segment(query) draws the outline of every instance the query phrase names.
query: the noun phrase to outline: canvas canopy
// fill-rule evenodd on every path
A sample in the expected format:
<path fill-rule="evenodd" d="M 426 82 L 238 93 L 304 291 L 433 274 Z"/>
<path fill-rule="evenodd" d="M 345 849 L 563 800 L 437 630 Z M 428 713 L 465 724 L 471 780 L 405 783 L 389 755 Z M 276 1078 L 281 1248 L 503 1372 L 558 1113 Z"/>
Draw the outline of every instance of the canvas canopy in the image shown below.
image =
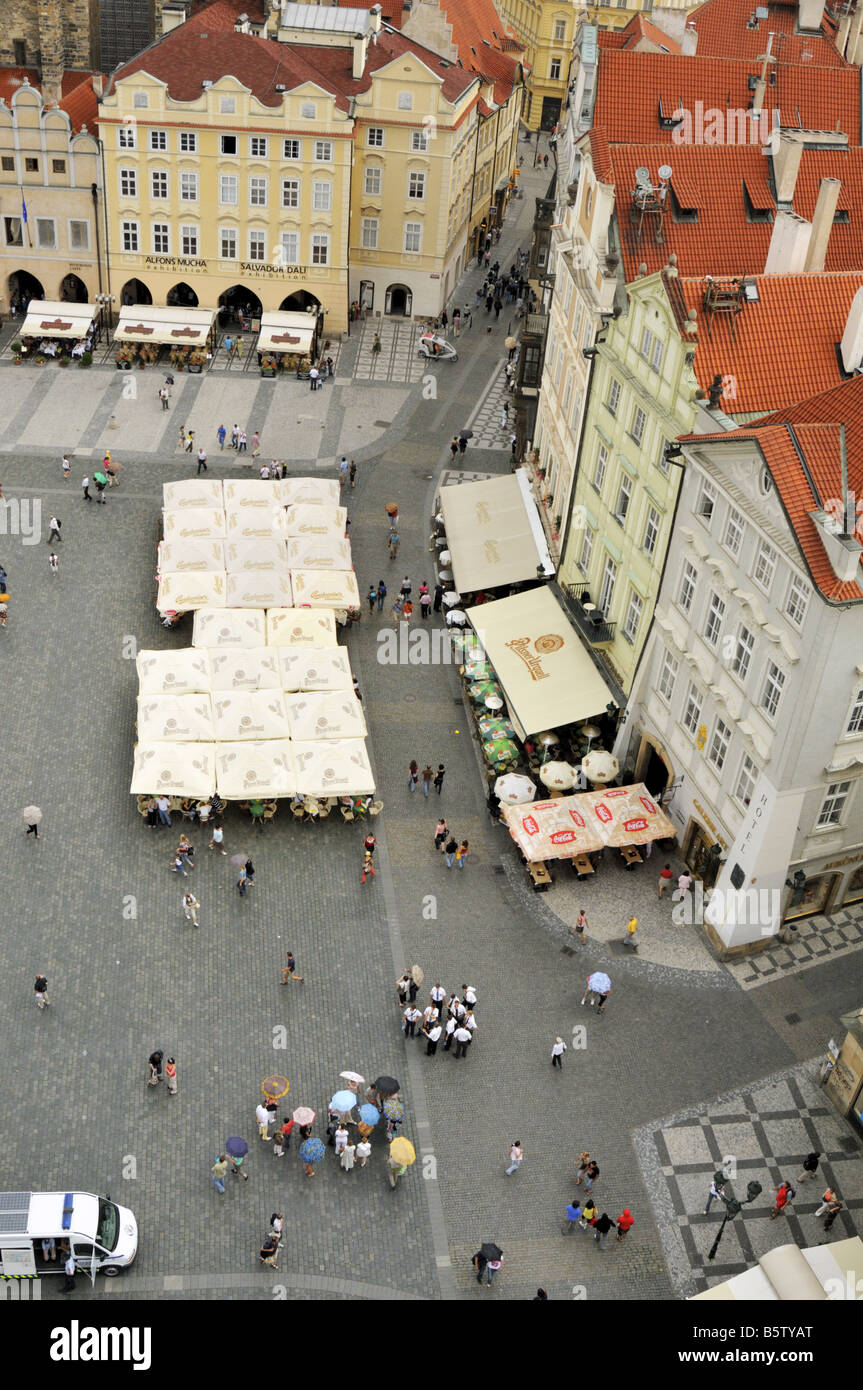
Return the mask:
<path fill-rule="evenodd" d="M 161 573 L 186 574 L 206 572 L 225 572 L 225 546 L 223 541 L 192 538 L 185 538 L 181 540 L 163 541 L 158 548 L 158 564 Z"/>
<path fill-rule="evenodd" d="M 192 648 L 184 648 L 179 650 L 161 651 L 141 650 L 138 654 L 136 663 L 139 679 L 139 693 L 143 696 L 192 694 L 209 692 L 211 688 L 211 674 L 209 657 L 206 651 Z"/>
<path fill-rule="evenodd" d="M 644 784 L 640 783 L 621 788 L 608 788 L 531 804 L 502 807 L 502 814 L 512 836 L 527 859 L 534 862 L 592 852 L 605 846 L 641 845 L 660 838 L 674 838 L 677 833 L 673 824 L 649 794 Z"/>
<path fill-rule="evenodd" d="M 239 540 L 228 540 L 225 549 L 226 570 L 231 573 L 241 572 L 266 574 L 283 573 L 287 576 L 288 570 L 287 552 L 284 540 L 269 539 Z"/>
<path fill-rule="evenodd" d="M 351 547 L 349 541 L 332 536 L 322 537 L 290 538 L 287 542 L 287 550 L 288 564 L 291 569 L 340 570 L 350 570 L 352 566 Z"/>
<path fill-rule="evenodd" d="M 216 692 L 213 697 L 213 707 L 217 740 L 221 742 L 288 739 L 290 731 L 281 692 L 275 690 L 253 691 Z"/>
<path fill-rule="evenodd" d="M 98 313 L 95 305 L 61 301 L 31 300 L 20 333 L 20 337 L 81 340 L 87 337 Z"/>
<path fill-rule="evenodd" d="M 222 510 L 224 506 L 222 482 L 199 477 L 163 483 L 163 508 L 170 511 L 202 508 Z"/>
<path fill-rule="evenodd" d="M 510 717 L 520 738 L 549 728 L 557 728 L 601 713 L 615 697 L 580 642 L 554 594 L 545 586 L 468 609 L 466 613 L 486 652 L 504 692 Z"/>
<path fill-rule="evenodd" d="M 308 538 L 313 537 L 331 537 L 342 540 L 345 536 L 346 508 L 322 503 L 294 503 L 286 509 L 285 530 L 288 537 Z"/>
<path fill-rule="evenodd" d="M 234 479 L 223 482 L 225 510 L 238 510 L 243 511 L 250 508 L 271 511 L 281 509 L 280 490 L 277 482 L 255 479 Z"/>
<path fill-rule="evenodd" d="M 285 695 L 284 699 L 292 739 L 296 741 L 327 739 L 345 739 L 362 738 L 367 733 L 365 720 L 360 703 L 352 691 L 325 692 L 319 691 Z"/>
<path fill-rule="evenodd" d="M 114 331 L 115 340 L 121 341 L 206 349 L 215 316 L 215 310 L 177 306 L 123 305 L 120 310 L 118 325 Z"/>
<path fill-rule="evenodd" d="M 179 741 L 184 742 L 212 742 L 215 737 L 211 699 L 209 694 L 188 694 L 152 696 L 139 696 L 137 708 L 137 725 L 140 740 L 146 742 Z"/>
<path fill-rule="evenodd" d="M 215 790 L 215 745 L 211 743 L 151 742 L 140 741 L 135 747 L 133 773 L 130 789 L 132 794 L 177 796 L 201 799 L 212 795 Z"/>
<path fill-rule="evenodd" d="M 214 692 L 228 692 L 238 690 L 279 690 L 281 679 L 279 667 L 279 652 L 266 647 L 255 648 L 215 650 L 208 654 L 211 671 L 211 687 Z"/>
<path fill-rule="evenodd" d="M 207 607 L 217 607 L 226 603 L 226 576 L 224 572 L 202 571 L 191 573 L 161 573 L 156 606 L 160 613 L 174 612 L 181 613 Z"/>
<path fill-rule="evenodd" d="M 292 570 L 291 575 L 294 603 L 298 605 L 309 605 L 314 608 L 325 607 L 342 610 L 359 606 L 360 601 L 356 578 L 354 571 Z"/>
<path fill-rule="evenodd" d="M 311 353 L 317 322 L 317 315 L 313 313 L 282 311 L 264 311 L 261 316 L 261 326 L 257 347 L 257 351 L 273 354 L 289 353 L 304 356 Z"/>
<path fill-rule="evenodd" d="M 360 739 L 339 740 L 301 741 L 292 743 L 292 751 L 297 774 L 298 792 L 303 795 L 320 796 L 345 796 L 370 795 L 376 790 L 364 740 Z"/>
<path fill-rule="evenodd" d="M 172 509 L 163 511 L 163 533 L 166 541 L 194 539 L 224 539 L 226 532 L 224 509 L 215 507 L 191 508 L 185 509 Z"/>
<path fill-rule="evenodd" d="M 292 587 L 290 573 L 286 570 L 274 573 L 228 573 L 227 577 L 226 602 L 229 607 L 267 608 L 289 606 L 292 602 Z"/>
<path fill-rule="evenodd" d="M 344 648 L 312 649 L 293 647 L 285 647 L 278 650 L 281 685 L 282 689 L 289 692 L 320 690 L 352 690 L 352 677 L 347 653 Z"/>
<path fill-rule="evenodd" d="M 538 565 L 550 576 L 554 573 L 535 503 L 518 475 L 509 474 L 483 481 L 442 488 L 441 507 L 455 586 L 459 593 L 471 593 L 536 578 Z"/>
<path fill-rule="evenodd" d="M 282 505 L 287 507 L 297 503 L 323 503 L 335 507 L 339 505 L 340 489 L 338 481 L 334 479 L 308 478 L 284 478 L 279 485 L 279 495 Z"/>
<path fill-rule="evenodd" d="M 228 541 L 238 541 L 250 539 L 271 540 L 275 538 L 285 539 L 286 533 L 284 524 L 285 516 L 284 509 L 277 505 L 270 508 L 248 507 L 236 507 L 225 509 L 225 528 Z"/>
<path fill-rule="evenodd" d="M 287 607 L 279 609 L 269 609 L 266 614 L 266 640 L 268 646 L 290 648 L 332 648 L 336 646 L 336 634 L 334 612 L 325 610 L 314 612 L 309 609 Z"/>
<path fill-rule="evenodd" d="M 192 642 L 194 647 L 213 648 L 253 648 L 266 646 L 266 634 L 265 615 L 263 611 L 236 609 L 203 609 L 195 613 Z"/>
<path fill-rule="evenodd" d="M 216 779 L 217 792 L 227 800 L 246 800 L 254 798 L 282 798 L 296 794 L 296 775 L 290 742 L 286 740 L 263 740 L 246 742 L 220 742 L 215 745 Z"/>

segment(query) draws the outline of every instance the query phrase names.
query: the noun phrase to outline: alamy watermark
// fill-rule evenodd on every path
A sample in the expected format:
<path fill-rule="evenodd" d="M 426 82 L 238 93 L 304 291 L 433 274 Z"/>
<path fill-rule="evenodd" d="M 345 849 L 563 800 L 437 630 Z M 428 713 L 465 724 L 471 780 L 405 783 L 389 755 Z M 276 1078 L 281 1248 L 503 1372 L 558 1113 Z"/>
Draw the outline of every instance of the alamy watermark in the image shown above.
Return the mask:
<path fill-rule="evenodd" d="M 672 131 L 672 142 L 677 145 L 755 145 L 762 146 L 768 143 L 773 132 L 779 130 L 781 124 L 778 108 L 771 111 L 736 108 L 705 108 L 703 101 L 697 100 L 692 110 L 680 106 L 674 114 L 679 123 Z"/>
<path fill-rule="evenodd" d="M 781 918 L 781 891 L 777 889 L 714 889 L 705 894 L 702 882 L 697 879 L 689 890 L 676 900 L 672 912 L 672 921 L 677 925 L 703 925 L 706 919 L 706 908 L 710 907 L 710 917 L 723 924 L 758 927 L 762 935 L 774 935 Z"/>
<path fill-rule="evenodd" d="M 41 499 L 24 497 L 20 499 L 14 498 L 0 500 L 0 536 L 15 536 L 20 537 L 24 545 L 36 545 L 40 542 L 42 522 Z"/>

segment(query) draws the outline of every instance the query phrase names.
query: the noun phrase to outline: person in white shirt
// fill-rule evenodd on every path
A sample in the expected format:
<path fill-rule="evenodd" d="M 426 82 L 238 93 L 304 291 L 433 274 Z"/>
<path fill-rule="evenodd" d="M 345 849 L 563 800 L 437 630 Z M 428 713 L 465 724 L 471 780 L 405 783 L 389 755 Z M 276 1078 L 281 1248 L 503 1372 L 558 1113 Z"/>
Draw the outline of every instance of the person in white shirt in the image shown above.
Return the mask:
<path fill-rule="evenodd" d="M 343 1124 L 339 1124 L 336 1130 L 334 1138 L 336 1156 L 339 1157 L 347 1145 L 349 1136 L 347 1128 Z"/>
<path fill-rule="evenodd" d="M 356 1156 L 361 1167 L 365 1167 L 368 1159 L 371 1154 L 371 1145 L 367 1139 L 362 1139 L 356 1146 Z"/>
<path fill-rule="evenodd" d="M 552 1067 L 556 1066 L 562 1070 L 562 1060 L 563 1054 L 566 1050 L 566 1045 L 560 1037 L 556 1037 L 555 1042 L 552 1048 L 551 1055 Z"/>
<path fill-rule="evenodd" d="M 339 461 L 339 475 L 340 487 L 343 486 L 347 479 L 349 467 L 348 461 L 346 457 L 342 456 Z"/>
<path fill-rule="evenodd" d="M 274 1212 L 271 1217 L 270 1230 L 271 1234 L 275 1236 L 280 1242 L 282 1237 L 284 1213 L 280 1212 Z"/>
<path fill-rule="evenodd" d="M 505 1171 L 506 1175 L 510 1175 L 517 1171 L 524 1158 L 524 1152 L 521 1147 L 520 1141 L 515 1141 L 511 1146 L 509 1151 L 510 1165 Z"/>
<path fill-rule="evenodd" d="M 456 1051 L 455 1055 L 456 1059 L 466 1057 L 467 1049 L 471 1042 L 471 1033 L 463 1024 L 456 1028 L 454 1035 L 456 1043 Z"/>
<path fill-rule="evenodd" d="M 435 1021 L 432 1027 L 423 1029 L 424 1034 L 427 1038 L 427 1055 L 431 1056 L 436 1053 L 438 1042 L 442 1034 L 442 1029 L 439 1023 Z"/>
<path fill-rule="evenodd" d="M 462 1021 L 462 1026 L 468 1030 L 472 1036 L 477 1027 L 477 1023 L 473 1014 L 472 1010 L 468 1010 Z"/>
<path fill-rule="evenodd" d="M 451 1016 L 448 1020 L 445 1027 L 445 1033 L 444 1050 L 449 1050 L 451 1046 L 453 1038 L 457 1025 L 455 1017 Z"/>
<path fill-rule="evenodd" d="M 224 833 L 221 825 L 215 825 L 213 831 L 212 837 L 208 847 L 217 849 L 222 855 L 226 855 L 226 851 L 223 846 L 223 837 Z"/>
<path fill-rule="evenodd" d="M 430 1000 L 433 1005 L 437 1007 L 439 1016 L 443 1008 L 444 1002 L 446 998 L 446 990 L 437 982 L 430 992 Z"/>
<path fill-rule="evenodd" d="M 439 1019 L 439 1011 L 434 1005 L 429 1004 L 423 1012 L 423 1026 L 425 1030 Z"/>
<path fill-rule="evenodd" d="M 266 1142 L 270 1142 L 271 1138 L 268 1134 L 268 1128 L 270 1115 L 263 1103 L 259 1103 L 255 1112 L 260 1138 Z"/>
<path fill-rule="evenodd" d="M 471 1008 L 477 1003 L 477 997 L 475 989 L 472 985 L 462 985 L 462 994 L 465 1004 Z"/>
<path fill-rule="evenodd" d="M 183 896 L 183 908 L 185 919 L 192 922 L 195 927 L 199 926 L 197 915 L 200 904 L 191 892 L 186 891 Z"/>
<path fill-rule="evenodd" d="M 404 1030 L 406 1037 L 416 1037 L 415 1031 L 417 1023 L 422 1019 L 422 1015 L 415 1005 L 408 1005 L 404 1012 Z"/>

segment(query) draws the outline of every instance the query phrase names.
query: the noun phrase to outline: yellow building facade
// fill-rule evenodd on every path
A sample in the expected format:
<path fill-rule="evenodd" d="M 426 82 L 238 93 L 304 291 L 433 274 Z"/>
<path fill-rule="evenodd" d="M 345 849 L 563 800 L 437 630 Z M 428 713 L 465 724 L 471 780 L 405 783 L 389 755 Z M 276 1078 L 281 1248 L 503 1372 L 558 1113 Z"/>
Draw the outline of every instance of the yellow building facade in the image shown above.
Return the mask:
<path fill-rule="evenodd" d="M 559 120 L 569 80 L 569 71 L 577 18 L 584 13 L 585 7 L 570 0 L 499 0 L 498 7 L 501 15 L 524 46 L 524 64 L 529 69 L 523 114 L 524 124 L 531 130 L 550 130 Z"/>

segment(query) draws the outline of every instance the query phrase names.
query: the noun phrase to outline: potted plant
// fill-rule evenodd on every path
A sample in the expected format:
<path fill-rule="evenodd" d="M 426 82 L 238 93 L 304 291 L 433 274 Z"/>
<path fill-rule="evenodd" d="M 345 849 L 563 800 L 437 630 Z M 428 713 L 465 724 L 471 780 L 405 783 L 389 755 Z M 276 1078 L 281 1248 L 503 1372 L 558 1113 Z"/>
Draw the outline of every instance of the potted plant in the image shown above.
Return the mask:
<path fill-rule="evenodd" d="M 65 368 L 69 367 L 70 359 L 68 356 L 64 355 L 59 358 L 59 366 Z"/>
<path fill-rule="evenodd" d="M 46 358 L 44 354 L 40 353 L 36 355 L 35 360 L 36 365 L 40 366 L 44 366 L 46 362 Z"/>
<path fill-rule="evenodd" d="M 11 343 L 11 349 L 12 353 L 16 356 L 20 356 L 22 349 L 22 345 L 20 340 L 16 340 Z"/>
<path fill-rule="evenodd" d="M 188 369 L 190 373 L 197 374 L 201 373 L 203 364 L 205 360 L 205 355 L 199 351 L 193 351 L 189 357 L 188 362 Z"/>
<path fill-rule="evenodd" d="M 91 367 L 93 359 L 92 352 L 88 351 L 85 351 L 80 358 L 79 363 L 81 367 Z"/>
<path fill-rule="evenodd" d="M 116 357 L 116 364 L 119 370 L 130 370 L 131 366 L 131 354 L 130 350 L 126 348 L 122 348 L 118 353 Z"/>
<path fill-rule="evenodd" d="M 261 362 L 261 377 L 274 378 L 277 370 L 277 363 L 276 359 L 273 355 L 263 354 Z"/>

